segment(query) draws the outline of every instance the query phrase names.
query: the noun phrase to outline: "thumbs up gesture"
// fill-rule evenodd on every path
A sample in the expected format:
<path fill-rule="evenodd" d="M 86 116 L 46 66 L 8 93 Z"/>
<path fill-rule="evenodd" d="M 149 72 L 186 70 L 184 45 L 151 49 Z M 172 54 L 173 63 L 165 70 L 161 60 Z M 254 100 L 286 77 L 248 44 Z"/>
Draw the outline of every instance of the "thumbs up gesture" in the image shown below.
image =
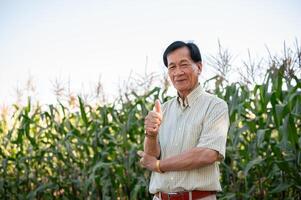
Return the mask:
<path fill-rule="evenodd" d="M 158 99 L 155 101 L 155 105 L 153 111 L 150 111 L 146 117 L 145 119 L 144 126 L 146 133 L 146 135 L 153 138 L 157 137 L 158 131 L 161 123 L 162 117 L 162 113 L 160 101 Z"/>

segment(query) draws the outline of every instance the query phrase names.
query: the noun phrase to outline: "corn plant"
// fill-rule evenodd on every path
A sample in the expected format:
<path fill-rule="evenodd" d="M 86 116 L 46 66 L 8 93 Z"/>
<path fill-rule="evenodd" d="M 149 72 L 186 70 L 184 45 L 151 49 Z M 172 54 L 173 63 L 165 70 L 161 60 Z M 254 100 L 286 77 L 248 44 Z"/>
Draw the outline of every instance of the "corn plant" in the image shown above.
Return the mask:
<path fill-rule="evenodd" d="M 287 60 L 285 59 L 280 62 L 274 62 L 267 72 L 263 83 L 255 86 L 251 89 L 246 85 L 234 83 L 223 88 L 217 89 L 219 95 L 228 102 L 230 119 L 231 123 L 228 136 L 227 152 L 227 156 L 224 163 L 222 163 L 222 181 L 225 192 L 220 199 L 301 199 L 301 123 L 301 83 L 300 74 L 295 73 L 289 74 L 285 73 L 288 67 Z M 300 52 L 299 59 L 297 63 L 300 70 Z"/>
<path fill-rule="evenodd" d="M 143 94 L 138 94 L 134 91 L 125 94 L 113 103 L 102 105 L 91 105 L 78 98 L 78 107 L 73 108 L 60 102 L 54 105 L 41 105 L 32 102 L 30 97 L 26 106 L 14 106 L 14 111 L 11 116 L 1 116 L 0 121 L 0 199 L 118 199 L 122 200 L 143 199 L 151 199 L 148 189 L 150 172 L 140 167 L 136 151 L 143 149 L 144 131 L 144 118 L 148 111 L 152 109 L 154 100 L 159 98 L 163 102 L 169 99 L 165 90 L 154 88 Z M 301 55 L 299 51 L 295 60 L 288 57 L 278 60 L 272 58 L 264 80 L 261 84 L 249 85 L 238 83 L 226 84 L 223 77 L 216 76 L 208 81 L 215 81 L 213 92 L 226 101 L 229 107 L 230 127 L 228 135 L 226 158 L 221 164 L 221 180 L 223 192 L 218 194 L 219 199 L 301 199 L 301 191 L 301 73 Z"/>

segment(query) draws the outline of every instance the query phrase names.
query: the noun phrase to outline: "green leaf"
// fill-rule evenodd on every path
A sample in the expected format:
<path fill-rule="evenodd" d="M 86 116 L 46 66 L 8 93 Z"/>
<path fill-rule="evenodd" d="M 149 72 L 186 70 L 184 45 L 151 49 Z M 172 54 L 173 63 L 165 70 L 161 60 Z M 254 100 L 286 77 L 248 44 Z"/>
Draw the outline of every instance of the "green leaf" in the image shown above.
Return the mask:
<path fill-rule="evenodd" d="M 245 176 L 247 176 L 250 169 L 255 166 L 259 164 L 265 160 L 261 158 L 255 158 L 255 159 L 249 162 L 248 163 L 245 168 L 244 171 Z"/>
<path fill-rule="evenodd" d="M 278 186 L 271 190 L 271 193 L 279 193 L 283 191 L 285 191 L 294 184 L 290 183 L 282 183 L 278 185 Z"/>
<path fill-rule="evenodd" d="M 29 199 L 36 199 L 38 193 L 41 193 L 48 189 L 53 189 L 57 187 L 56 184 L 52 183 L 44 183 L 46 184 L 42 184 L 37 188 L 33 191 L 32 191 L 28 194 L 26 198 Z"/>
<path fill-rule="evenodd" d="M 89 124 L 87 116 L 85 111 L 85 107 L 83 102 L 81 98 L 79 97 L 78 97 L 80 105 L 80 108 L 81 116 L 83 120 L 86 127 L 88 127 Z"/>
<path fill-rule="evenodd" d="M 258 146 L 262 146 L 265 136 L 266 131 L 268 131 L 268 129 L 264 129 L 263 131 L 263 129 L 259 129 L 258 131 L 257 129 L 256 138 L 257 140 L 256 141 Z"/>
<path fill-rule="evenodd" d="M 298 137 L 297 133 L 296 124 L 294 119 L 292 115 L 290 113 L 289 116 L 287 124 L 288 134 L 288 138 L 294 148 L 295 148 L 298 142 Z"/>

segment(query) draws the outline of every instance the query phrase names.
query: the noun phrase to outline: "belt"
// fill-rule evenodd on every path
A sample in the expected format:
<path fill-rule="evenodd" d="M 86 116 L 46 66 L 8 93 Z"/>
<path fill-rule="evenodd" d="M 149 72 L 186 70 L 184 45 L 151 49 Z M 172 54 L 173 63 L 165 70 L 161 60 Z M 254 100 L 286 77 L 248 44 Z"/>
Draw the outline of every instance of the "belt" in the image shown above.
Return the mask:
<path fill-rule="evenodd" d="M 189 193 L 191 193 L 187 191 L 185 192 L 177 192 L 165 193 L 163 192 L 156 193 L 156 195 L 159 199 L 161 193 L 161 199 L 164 200 L 190 200 L 189 197 Z M 193 200 L 206 197 L 210 195 L 212 195 L 216 194 L 216 191 L 203 191 L 193 190 L 195 191 L 191 191 L 192 200 Z"/>

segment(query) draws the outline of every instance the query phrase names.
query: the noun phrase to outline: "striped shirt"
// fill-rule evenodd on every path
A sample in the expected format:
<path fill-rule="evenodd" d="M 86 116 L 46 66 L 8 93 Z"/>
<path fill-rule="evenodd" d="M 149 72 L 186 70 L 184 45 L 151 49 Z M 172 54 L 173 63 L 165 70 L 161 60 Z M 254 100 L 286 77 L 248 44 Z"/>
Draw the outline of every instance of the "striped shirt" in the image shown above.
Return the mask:
<path fill-rule="evenodd" d="M 176 97 L 163 104 L 162 109 L 163 113 L 163 117 L 159 131 L 159 138 L 161 153 L 161 160 L 181 153 L 195 147 L 209 148 L 218 151 L 221 158 L 225 158 L 225 151 L 227 134 L 229 126 L 228 109 L 227 104 L 221 99 L 204 91 L 200 84 L 199 86 L 192 91 L 183 102 L 181 98 Z M 219 180 L 219 162 L 212 163 L 214 164 L 187 171 L 174 171 L 166 172 L 162 174 L 156 172 L 152 172 L 149 190 L 150 193 L 165 192 L 173 192 L 197 190 L 210 190 L 221 191 L 221 188 Z"/>

